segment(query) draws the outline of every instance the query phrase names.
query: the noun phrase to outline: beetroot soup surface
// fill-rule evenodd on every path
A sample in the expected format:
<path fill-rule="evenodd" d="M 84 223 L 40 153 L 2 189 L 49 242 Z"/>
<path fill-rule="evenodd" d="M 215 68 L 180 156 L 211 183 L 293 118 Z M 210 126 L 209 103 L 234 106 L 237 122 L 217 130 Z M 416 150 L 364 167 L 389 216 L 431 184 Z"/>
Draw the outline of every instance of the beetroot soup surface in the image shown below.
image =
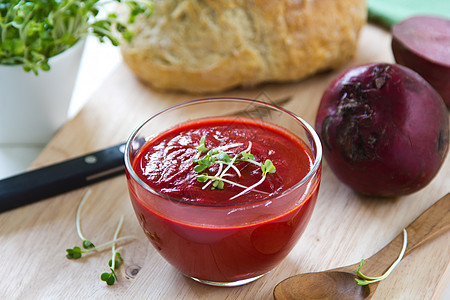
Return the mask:
<path fill-rule="evenodd" d="M 306 188 L 294 189 L 276 198 L 276 195 L 294 186 L 311 170 L 313 159 L 303 142 L 285 130 L 259 122 L 243 119 L 205 119 L 183 124 L 165 132 L 148 142 L 140 151 L 132 162 L 134 170 L 140 179 L 154 190 L 176 199 L 172 200 L 146 190 L 128 175 L 131 199 L 139 221 L 150 241 L 166 260 L 186 275 L 205 280 L 220 282 L 229 282 L 254 277 L 268 272 L 282 260 L 295 245 L 310 219 L 317 195 L 319 180 L 313 182 L 312 191 L 304 201 L 299 201 Z M 231 200 L 229 198 L 241 192 L 242 188 L 225 183 L 223 190 L 207 188 L 201 189 L 206 184 L 198 181 L 192 160 L 197 154 L 201 136 L 206 137 L 205 147 L 210 148 L 237 143 L 243 144 L 228 150 L 230 157 L 246 149 L 252 143 L 251 152 L 259 163 L 269 158 L 276 168 L 276 173 L 268 174 L 264 182 L 257 189 L 266 193 L 253 191 Z M 235 164 L 243 174 L 239 178 L 231 168 L 227 173 L 234 175 L 225 178 L 249 187 L 261 179 L 261 169 L 257 166 L 244 161 Z M 267 206 L 273 202 L 275 208 L 276 202 L 291 201 L 291 207 L 281 207 L 278 212 L 273 209 L 262 210 L 252 208 L 260 202 Z M 247 210 L 242 214 L 246 220 L 232 218 L 231 211 Z M 207 172 L 211 175 L 215 175 L 217 166 L 213 166 Z M 271 201 L 263 200 L 270 195 L 274 195 Z M 171 208 L 160 208 L 168 204 Z"/>
<path fill-rule="evenodd" d="M 302 179 L 309 171 L 313 162 L 304 145 L 300 140 L 276 128 L 265 126 L 260 123 L 241 120 L 213 119 L 207 119 L 190 123 L 177 127 L 150 141 L 140 152 L 134 162 L 134 170 L 142 180 L 155 190 L 177 199 L 204 204 L 222 204 L 243 203 L 267 197 L 267 194 L 252 192 L 232 200 L 228 199 L 244 189 L 226 184 L 223 190 L 202 189 L 204 184 L 197 181 L 198 174 L 194 171 L 194 164 L 192 160 L 198 152 L 197 148 L 203 135 L 206 139 L 205 145 L 208 149 L 240 142 L 241 146 L 231 149 L 230 158 L 249 147 L 249 141 L 252 142 L 251 152 L 255 157 L 255 161 L 262 162 L 269 158 L 276 167 L 276 172 L 267 176 L 265 181 L 256 189 L 272 194 L 278 193 L 291 187 Z M 239 178 L 231 169 L 228 173 L 232 175 L 225 178 L 247 186 L 256 183 L 261 177 L 261 169 L 257 166 L 244 162 L 235 164 L 241 171 L 243 177 Z M 211 169 L 210 175 L 214 175 L 219 168 L 216 166 Z"/>

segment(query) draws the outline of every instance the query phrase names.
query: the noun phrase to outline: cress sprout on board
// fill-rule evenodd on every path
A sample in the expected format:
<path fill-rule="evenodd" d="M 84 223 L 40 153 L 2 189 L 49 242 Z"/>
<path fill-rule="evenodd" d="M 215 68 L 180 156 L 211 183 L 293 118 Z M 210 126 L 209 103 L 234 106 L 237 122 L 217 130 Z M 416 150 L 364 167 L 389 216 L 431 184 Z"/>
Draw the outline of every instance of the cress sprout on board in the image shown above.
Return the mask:
<path fill-rule="evenodd" d="M 118 251 L 122 248 L 116 248 L 116 244 L 119 242 L 132 239 L 135 239 L 135 237 L 130 235 L 121 237 L 118 237 L 123 221 L 123 215 L 120 219 L 112 240 L 99 245 L 95 246 L 90 240 L 86 239 L 82 233 L 81 226 L 81 214 L 82 208 L 86 200 L 91 192 L 91 190 L 88 190 L 83 197 L 78 206 L 76 216 L 76 226 L 78 235 L 82 242 L 83 249 L 77 245 L 73 248 L 66 249 L 67 255 L 65 256 L 69 259 L 77 259 L 81 258 L 84 254 L 101 251 L 107 248 L 111 247 L 112 253 L 112 257 L 108 263 L 111 273 L 106 272 L 102 273 L 100 277 L 102 281 L 105 281 L 109 285 L 113 285 L 117 281 L 117 277 L 115 271 L 120 265 L 123 261 L 122 257 Z"/>

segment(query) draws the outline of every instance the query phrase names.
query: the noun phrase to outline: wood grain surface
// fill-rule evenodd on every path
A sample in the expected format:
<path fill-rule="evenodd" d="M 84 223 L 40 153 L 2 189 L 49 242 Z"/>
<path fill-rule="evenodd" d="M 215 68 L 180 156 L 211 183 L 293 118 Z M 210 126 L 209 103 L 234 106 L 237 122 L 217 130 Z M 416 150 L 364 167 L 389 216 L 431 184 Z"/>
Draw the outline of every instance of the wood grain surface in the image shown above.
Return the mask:
<path fill-rule="evenodd" d="M 23 207 L 0 214 L 0 256 L 2 265 L 0 275 L 0 299 L 163 299 L 272 299 L 272 291 L 277 283 L 297 273 L 323 270 L 352 264 L 370 256 L 384 246 L 421 213 L 450 190 L 450 164 L 448 156 L 437 177 L 424 189 L 411 195 L 392 199 L 372 199 L 360 196 L 339 182 L 324 162 L 322 183 L 317 204 L 311 220 L 304 234 L 294 249 L 284 261 L 270 273 L 251 284 L 234 288 L 219 288 L 204 286 L 184 277 L 164 261 L 146 239 L 133 212 L 128 195 L 125 175 Z M 251 89 L 240 89 L 213 95 L 191 95 L 157 92 L 140 83 L 124 65 L 120 65 L 103 84 L 77 116 L 60 130 L 31 167 L 42 166 L 110 146 L 125 140 L 134 128 L 151 115 L 169 106 L 192 99 L 210 96 L 228 96 L 270 99 L 274 100 L 289 96 L 294 97 L 285 107 L 313 124 L 316 112 L 322 93 L 331 80 L 346 67 L 369 62 L 393 62 L 389 32 L 368 24 L 362 31 L 356 57 L 346 66 L 332 72 L 319 74 L 300 82 L 262 85 Z M 374 299 L 440 299 L 449 282 L 450 276 L 449 266 L 450 234 L 446 233 L 405 258 L 390 276 L 378 286 Z M 89 255 L 77 261 L 65 259 L 65 249 L 81 244 L 76 232 L 75 219 L 77 205 L 88 189 L 93 190 L 83 209 L 82 226 L 85 237 L 98 244 L 111 239 L 121 214 L 125 217 L 121 235 L 134 234 L 138 239 L 123 245 L 122 255 L 125 261 L 117 272 L 119 282 L 110 287 L 100 280 L 100 274 L 108 270 L 109 251 Z"/>

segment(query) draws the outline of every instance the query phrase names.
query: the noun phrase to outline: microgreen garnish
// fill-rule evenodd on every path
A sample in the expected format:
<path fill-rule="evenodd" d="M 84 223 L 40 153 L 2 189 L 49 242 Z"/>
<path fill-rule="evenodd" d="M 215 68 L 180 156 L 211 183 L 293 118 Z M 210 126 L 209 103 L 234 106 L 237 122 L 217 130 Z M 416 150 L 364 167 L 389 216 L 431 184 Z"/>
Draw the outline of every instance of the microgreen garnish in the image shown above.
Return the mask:
<path fill-rule="evenodd" d="M 112 268 L 110 273 L 106 272 L 102 273 L 100 277 L 102 281 L 105 281 L 108 285 L 112 285 L 117 281 L 117 277 L 113 269 Z"/>
<path fill-rule="evenodd" d="M 263 165 L 261 165 L 261 167 L 263 175 L 264 176 L 268 173 L 274 173 L 276 172 L 276 168 L 275 167 L 271 161 L 267 159 Z"/>
<path fill-rule="evenodd" d="M 118 251 L 117 253 L 116 251 L 114 260 L 115 268 L 117 268 L 122 264 L 123 260 L 123 259 Z M 113 266 L 112 264 L 113 260 L 111 259 L 110 259 L 108 264 L 111 268 Z"/>
<path fill-rule="evenodd" d="M 83 197 L 77 209 L 76 220 L 76 226 L 78 235 L 83 242 L 83 247 L 86 249 L 95 248 L 94 244 L 90 241 L 86 239 L 82 233 L 81 228 L 81 222 L 80 220 L 81 216 L 81 212 L 83 205 L 91 192 L 91 190 L 88 190 Z"/>
<path fill-rule="evenodd" d="M 108 264 L 110 268 L 109 268 L 111 272 L 106 272 L 102 273 L 100 277 L 102 281 L 105 281 L 108 285 L 112 285 L 117 281 L 117 277 L 115 273 L 116 268 L 118 268 L 122 262 L 123 260 L 119 252 L 120 247 L 116 249 L 116 245 L 113 241 L 112 247 L 112 257 L 110 260 Z M 113 240 L 114 241 L 117 240 L 123 221 L 123 215 L 120 220 L 114 235 Z"/>
<path fill-rule="evenodd" d="M 361 271 L 360 271 L 364 264 L 364 259 L 362 259 L 356 272 L 357 275 L 363 279 L 355 278 L 355 279 L 359 286 L 360 285 L 367 285 L 373 283 L 378 282 L 388 277 L 388 276 L 393 270 L 401 260 L 403 257 L 407 247 L 407 233 L 405 229 L 403 229 L 403 235 L 404 237 L 403 242 L 403 246 L 400 254 L 398 258 L 383 275 L 376 277 L 372 277 L 364 275 Z"/>
<path fill-rule="evenodd" d="M 220 182 L 220 181 L 228 183 L 245 189 L 249 187 L 247 187 L 238 183 L 225 179 L 220 177 L 214 176 L 210 176 L 206 173 L 203 173 L 197 177 L 197 180 L 200 182 L 205 182 L 209 180 L 211 180 L 213 181 L 213 185 L 214 187 L 214 182 Z M 223 189 L 223 186 L 222 187 Z"/>
<path fill-rule="evenodd" d="M 204 137 L 202 137 L 200 141 L 200 145 L 197 148 L 198 151 L 201 152 L 205 152 L 209 150 L 210 149 L 206 148 L 205 144 L 206 138 Z"/>
<path fill-rule="evenodd" d="M 113 240 L 103 243 L 97 246 L 94 245 L 90 240 L 86 239 L 82 232 L 81 227 L 81 216 L 82 208 L 86 200 L 91 192 L 91 190 L 88 190 L 83 197 L 78 206 L 76 216 L 76 223 L 77 233 L 82 242 L 83 249 L 78 246 L 73 247 L 75 248 L 66 249 L 67 255 L 65 256 L 69 259 L 80 259 L 84 254 L 101 251 L 111 246 L 112 252 L 112 257 L 108 263 L 111 273 L 106 272 L 101 274 L 101 280 L 106 282 L 108 285 L 112 285 L 117 281 L 117 277 L 114 271 L 119 267 L 123 260 L 119 252 L 118 252 L 122 247 L 116 248 L 116 244 L 119 242 L 136 238 L 133 236 L 128 236 L 118 237 L 123 221 L 123 216 L 121 217 L 113 238 Z"/>
<path fill-rule="evenodd" d="M 244 145 L 241 143 L 235 143 L 210 149 L 205 146 L 206 137 L 202 136 L 199 145 L 196 149 L 199 151 L 193 161 L 194 165 L 194 171 L 199 174 L 197 178 L 197 181 L 206 183 L 204 184 L 203 189 L 211 185 L 211 189 L 224 189 L 226 183 L 243 188 L 244 190 L 238 194 L 230 198 L 231 200 L 240 196 L 252 190 L 261 193 L 267 193 L 254 189 L 264 182 L 268 173 L 275 173 L 276 169 L 271 160 L 267 159 L 263 164 L 255 160 L 255 156 L 251 152 L 252 145 L 251 141 L 246 149 L 232 157 L 224 150 L 226 150 L 238 147 Z M 256 183 L 249 187 L 224 178 L 226 176 L 231 175 L 227 173 L 229 169 L 233 169 L 240 178 L 241 176 L 241 172 L 234 164 L 239 162 L 245 162 L 256 165 L 261 168 L 262 178 Z M 215 164 L 219 164 L 219 169 L 215 175 L 211 175 L 206 172 L 209 168 Z M 205 151 L 206 153 L 202 158 L 201 156 Z"/>
<path fill-rule="evenodd" d="M 72 249 L 66 249 L 67 255 L 65 256 L 69 259 L 77 259 L 82 257 L 82 254 L 83 252 L 80 247 L 76 246 Z"/>

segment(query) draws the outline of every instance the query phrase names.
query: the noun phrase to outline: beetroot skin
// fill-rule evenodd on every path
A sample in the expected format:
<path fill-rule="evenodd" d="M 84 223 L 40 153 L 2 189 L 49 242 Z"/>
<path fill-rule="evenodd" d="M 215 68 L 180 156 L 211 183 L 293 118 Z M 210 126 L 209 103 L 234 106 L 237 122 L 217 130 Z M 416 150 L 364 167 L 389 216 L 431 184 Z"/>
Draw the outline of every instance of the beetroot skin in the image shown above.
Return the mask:
<path fill-rule="evenodd" d="M 354 67 L 340 74 L 325 91 L 320 104 L 315 125 L 323 144 L 325 160 L 339 179 L 359 193 L 372 196 L 389 197 L 409 194 L 419 190 L 428 184 L 437 173 L 444 161 L 449 148 L 449 127 L 447 109 L 441 97 L 420 75 L 408 68 L 395 64 L 372 64 Z"/>

